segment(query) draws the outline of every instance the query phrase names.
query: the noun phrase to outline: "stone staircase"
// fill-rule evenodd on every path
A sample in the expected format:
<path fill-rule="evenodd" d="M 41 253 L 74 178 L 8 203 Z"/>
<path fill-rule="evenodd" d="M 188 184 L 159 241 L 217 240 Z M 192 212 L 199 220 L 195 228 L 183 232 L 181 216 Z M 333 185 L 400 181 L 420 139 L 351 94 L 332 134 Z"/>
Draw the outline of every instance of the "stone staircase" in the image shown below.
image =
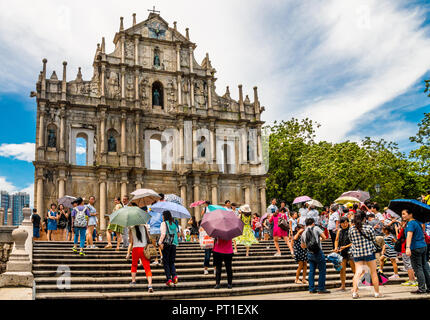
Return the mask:
<path fill-rule="evenodd" d="M 294 283 L 297 265 L 290 253 L 285 243 L 280 244 L 282 257 L 273 257 L 276 252 L 273 241 L 262 241 L 258 244 L 252 246 L 249 257 L 245 257 L 245 247 L 238 245 L 238 252 L 233 259 L 233 289 L 226 289 L 226 280 L 225 267 L 222 277 L 220 289 L 213 289 L 215 282 L 213 268 L 209 268 L 209 275 L 203 275 L 204 251 L 200 249 L 199 244 L 189 242 L 181 243 L 177 248 L 176 266 L 179 282 L 175 287 L 166 287 L 165 282 L 164 270 L 162 266 L 152 266 L 154 293 L 147 293 L 147 283 L 142 265 L 138 267 L 137 278 L 137 285 L 129 288 L 131 260 L 125 260 L 126 249 L 122 249 L 118 252 L 113 249 L 104 249 L 106 242 L 96 242 L 97 248 L 91 249 L 86 249 L 86 256 L 80 256 L 72 252 L 72 242 L 57 242 L 35 241 L 33 249 L 33 272 L 36 284 L 36 299 L 189 299 L 271 293 L 291 291 L 304 291 L 308 289 L 307 285 L 299 285 Z M 332 264 L 328 262 L 326 285 L 327 289 L 339 287 L 340 283 L 339 273 L 335 271 Z M 69 288 L 64 289 L 64 282 L 58 277 L 64 277 L 64 268 L 70 268 L 70 284 Z M 407 272 L 399 271 L 401 279 L 389 281 L 388 284 L 399 284 L 407 279 Z M 329 254 L 332 247 L 330 241 L 324 241 L 323 245 L 324 253 Z M 384 273 L 388 276 L 394 272 L 390 262 L 384 268 Z M 352 284 L 352 272 L 348 267 L 347 272 L 347 286 Z M 402 262 L 398 263 L 400 271 Z"/>

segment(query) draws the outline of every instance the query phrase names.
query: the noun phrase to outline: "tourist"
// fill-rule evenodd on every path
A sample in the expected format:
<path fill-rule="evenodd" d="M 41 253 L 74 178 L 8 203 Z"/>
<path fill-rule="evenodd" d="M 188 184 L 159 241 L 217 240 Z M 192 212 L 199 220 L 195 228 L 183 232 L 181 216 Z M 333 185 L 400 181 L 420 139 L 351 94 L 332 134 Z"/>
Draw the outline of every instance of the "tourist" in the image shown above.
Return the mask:
<path fill-rule="evenodd" d="M 320 216 L 318 211 L 314 205 L 310 205 L 309 208 L 309 210 L 306 215 L 307 218 L 311 218 L 314 219 L 316 225 L 320 227 L 321 229 L 321 225 L 319 225 L 320 221 Z"/>
<path fill-rule="evenodd" d="M 162 253 L 161 249 L 158 244 L 158 242 L 160 238 L 161 231 L 160 230 L 160 226 L 162 222 L 163 218 L 162 217 L 162 213 L 158 212 L 152 212 L 151 215 L 151 219 L 149 220 L 150 232 L 150 238 L 152 243 L 157 249 L 158 253 L 160 256 L 160 260 L 162 260 Z M 158 255 L 156 255 L 154 261 L 151 265 L 157 265 L 159 264 Z M 147 212 L 147 207 L 144 207 L 143 210 Z"/>
<path fill-rule="evenodd" d="M 31 221 L 33 225 L 33 238 L 38 239 L 40 238 L 41 223 L 41 217 L 38 215 L 37 210 L 38 209 L 33 209 L 33 212 L 31 217 Z"/>
<path fill-rule="evenodd" d="M 208 212 L 209 212 L 208 206 L 211 205 L 211 202 L 207 200 L 206 200 L 204 204 L 203 203 L 203 208 L 201 212 L 201 217 L 205 216 L 203 215 L 206 214 Z"/>
<path fill-rule="evenodd" d="M 129 246 L 129 231 L 128 227 L 124 227 L 123 229 L 122 238 L 122 243 L 123 241 L 122 247 L 124 248 L 128 248 Z M 130 205 L 129 200 L 129 196 L 125 195 L 124 195 L 122 199 L 123 208 L 124 207 L 126 207 Z M 164 194 L 162 194 L 163 196 L 163 200 L 164 198 Z"/>
<path fill-rule="evenodd" d="M 292 237 L 294 252 L 294 258 L 298 265 L 296 272 L 296 276 L 295 283 L 298 284 L 309 284 L 306 280 L 307 272 L 307 260 L 308 262 L 307 253 L 307 249 L 301 247 L 301 236 L 305 230 L 305 227 L 302 225 L 298 225 L 294 232 L 294 236 Z M 299 279 L 302 271 L 302 280 Z"/>
<path fill-rule="evenodd" d="M 211 246 L 202 248 L 204 251 L 204 265 L 203 263 L 204 269 L 204 275 L 208 275 L 208 269 L 210 266 L 210 258 L 212 254 L 213 245 Z M 206 232 L 202 226 L 201 228 L 201 219 L 199 222 L 199 237 L 201 240 L 208 236 Z"/>
<path fill-rule="evenodd" d="M 254 233 L 255 238 L 258 240 L 262 239 L 261 238 L 262 225 L 260 221 L 260 219 L 258 213 L 254 213 L 253 215 L 252 224 L 252 229 Z"/>
<path fill-rule="evenodd" d="M 86 232 L 88 223 L 87 221 L 90 216 L 90 212 L 87 206 L 84 206 L 82 197 L 80 197 L 75 200 L 77 205 L 72 211 L 71 216 L 72 214 L 72 221 L 74 228 L 74 234 L 75 232 L 74 241 L 73 252 L 78 253 L 76 248 L 78 243 L 78 237 L 80 244 L 80 249 L 79 256 L 86 256 L 83 250 L 85 245 L 86 237 Z"/>
<path fill-rule="evenodd" d="M 290 239 L 293 239 L 293 237 L 296 233 L 296 231 L 298 224 L 298 213 L 294 211 L 292 211 L 291 213 L 290 211 L 289 228 L 289 233 Z M 293 247 L 294 249 L 294 246 Z"/>
<path fill-rule="evenodd" d="M 177 225 L 175 223 L 170 211 L 163 211 L 163 222 L 160 227 L 161 235 L 158 243 L 162 251 L 163 258 L 163 264 L 166 277 L 167 280 L 166 285 L 169 287 L 178 283 L 178 278 L 176 274 L 175 262 L 176 256 L 176 249 L 178 245 Z"/>
<path fill-rule="evenodd" d="M 123 227 L 116 224 L 112 224 L 110 222 L 107 228 L 107 234 L 106 232 L 107 240 L 108 244 L 104 247 L 107 248 L 112 248 L 112 233 L 114 232 L 116 236 L 117 244 L 116 251 L 120 250 L 121 239 L 121 235 L 123 232 Z M 114 208 L 113 212 L 114 212 L 122 208 L 123 204 L 121 202 L 120 197 L 116 197 L 114 200 Z"/>
<path fill-rule="evenodd" d="M 406 254 L 406 235 L 405 230 L 407 222 L 408 221 L 406 221 L 402 219 L 397 237 L 397 241 L 401 243 L 401 252 L 403 264 L 405 271 L 407 271 L 408 275 L 408 280 L 400 285 L 404 286 L 418 286 L 418 283 L 415 278 L 414 270 L 413 270 L 410 257 Z"/>
<path fill-rule="evenodd" d="M 424 234 L 421 223 L 415 220 L 412 213 L 406 209 L 402 211 L 402 218 L 408 222 L 405 230 L 406 234 L 406 253 L 411 259 L 411 263 L 418 282 L 418 289 L 410 293 L 419 294 L 430 293 L 430 268 L 426 258 L 427 243 L 426 245 Z"/>
<path fill-rule="evenodd" d="M 47 228 L 48 232 L 47 235 L 48 241 L 55 241 L 54 236 L 55 232 L 57 229 L 57 224 L 59 217 L 59 216 L 56 210 L 57 209 L 57 205 L 54 203 L 53 202 L 50 206 L 50 210 L 48 212 L 48 223 Z"/>
<path fill-rule="evenodd" d="M 315 221 L 311 218 L 306 218 L 306 228 L 301 237 L 301 245 L 302 249 L 307 248 L 307 252 L 309 264 L 309 274 L 308 278 L 309 286 L 309 292 L 322 294 L 331 293 L 325 288 L 326 276 L 326 262 L 324 254 L 322 248 L 321 243 L 321 239 L 325 240 L 326 238 L 323 233 L 323 231 L 317 226 L 315 226 Z M 317 267 L 319 272 L 318 279 L 318 290 L 315 289 L 315 273 Z"/>
<path fill-rule="evenodd" d="M 338 206 L 333 204 L 330 208 L 329 213 L 329 217 L 327 227 L 332 243 L 334 249 L 334 245 L 337 233 L 339 229 L 339 225 L 340 215 L 338 211 Z"/>
<path fill-rule="evenodd" d="M 67 241 L 72 241 L 72 238 L 74 238 L 74 236 L 72 222 L 71 210 L 69 211 L 67 211 L 66 214 L 68 219 L 67 222 L 67 228 L 66 237 Z M 72 211 L 77 205 L 75 201 L 74 200 L 71 204 L 72 204 Z"/>
<path fill-rule="evenodd" d="M 95 196 L 90 196 L 89 200 L 89 204 L 87 204 L 90 214 L 90 216 L 88 220 L 87 237 L 88 248 L 96 248 L 96 247 L 93 241 L 93 233 L 97 226 L 97 211 L 95 207 L 94 206 L 96 201 Z"/>
<path fill-rule="evenodd" d="M 150 266 L 150 262 L 145 256 L 144 251 L 145 247 L 149 244 L 149 235 L 145 225 L 137 225 L 129 228 L 130 236 L 129 234 L 130 243 L 129 243 L 132 248 L 132 260 L 131 271 L 132 281 L 130 282 L 130 286 L 136 286 L 136 276 L 138 264 L 139 259 L 145 271 L 145 275 L 148 282 L 148 292 L 151 293 L 153 292 L 152 283 L 152 274 Z"/>
<path fill-rule="evenodd" d="M 62 240 L 66 240 L 67 226 L 68 219 L 67 214 L 67 210 L 62 203 L 58 207 L 59 220 L 58 221 L 58 226 L 60 238 Z"/>
<path fill-rule="evenodd" d="M 306 203 L 302 203 L 299 209 L 299 217 L 298 224 L 300 224 L 304 226 L 307 217 L 308 209 L 308 204 Z"/>
<path fill-rule="evenodd" d="M 324 231 L 324 236 L 325 234 L 326 238 L 329 238 L 329 233 L 327 228 L 329 219 L 329 208 L 327 207 L 322 211 L 319 216 L 318 224 L 320 228 Z"/>
<path fill-rule="evenodd" d="M 382 248 L 384 245 L 384 234 L 382 231 L 383 224 L 380 220 L 376 218 L 373 212 L 369 212 L 371 213 L 367 213 L 367 224 L 368 224 L 373 227 L 375 234 L 375 241 L 378 246 Z M 377 267 L 380 268 L 380 261 L 381 253 L 376 251 L 375 255 L 376 259 Z"/>
<path fill-rule="evenodd" d="M 267 209 L 267 213 L 271 213 L 274 214 L 277 210 L 278 212 L 278 207 L 276 206 L 277 200 L 278 199 L 274 198 L 271 201 L 271 205 L 269 205 Z"/>
<path fill-rule="evenodd" d="M 288 230 L 286 230 L 282 229 L 279 225 L 279 219 L 285 219 L 288 223 L 288 219 L 284 208 L 282 212 L 276 211 L 269 220 L 269 222 L 273 222 L 273 238 L 275 246 L 275 247 L 277 251 L 274 256 L 279 257 L 277 256 L 281 256 L 281 253 L 279 245 L 279 239 L 282 238 L 288 246 L 292 256 L 294 253 L 291 242 L 288 237 L 289 235 Z"/>
<path fill-rule="evenodd" d="M 335 241 L 334 252 L 339 253 L 342 257 L 342 268 L 340 272 L 341 284 L 339 291 L 346 291 L 346 270 L 348 262 L 353 273 L 355 273 L 355 266 L 352 254 L 350 254 L 350 249 L 352 245 L 349 238 L 349 221 L 347 217 L 341 217 L 339 221 L 341 228 L 338 230 Z"/>
<path fill-rule="evenodd" d="M 224 206 L 226 209 L 231 211 L 231 201 L 229 200 L 225 200 L 225 205 Z"/>
<path fill-rule="evenodd" d="M 385 218 L 382 213 L 379 212 L 380 206 L 376 203 L 375 203 L 371 205 L 370 210 L 375 216 L 375 218 L 382 222 Z"/>
<path fill-rule="evenodd" d="M 219 238 L 215 238 L 213 252 L 213 262 L 215 267 L 216 279 L 216 284 L 214 289 L 219 289 L 220 285 L 222 269 L 222 263 L 224 263 L 226 269 L 227 277 L 228 289 L 232 289 L 232 284 L 233 276 L 232 267 L 233 251 L 232 240 L 226 240 Z"/>
<path fill-rule="evenodd" d="M 358 284 L 364 272 L 364 268 L 365 264 L 369 268 L 374 289 L 374 294 L 375 298 L 379 298 L 383 296 L 379 292 L 379 280 L 377 272 L 375 253 L 376 249 L 375 242 L 376 241 L 374 228 L 368 224 L 365 223 L 366 219 L 366 213 L 362 211 L 358 210 L 354 217 L 354 225 L 349 228 L 349 238 L 352 244 L 350 251 L 352 253 L 356 268 L 353 280 L 352 298 L 355 299 L 359 297 L 358 292 Z"/>
<path fill-rule="evenodd" d="M 191 241 L 196 242 L 194 241 L 198 241 L 198 237 L 199 233 L 197 223 L 195 216 L 191 216 L 191 217 L 188 222 L 189 226 L 190 224 L 190 229 Z"/>
<path fill-rule="evenodd" d="M 270 225 L 269 220 L 271 216 L 269 213 L 265 219 L 263 219 L 262 227 L 263 225 L 263 232 L 264 240 L 267 241 L 271 237 L 270 232 Z"/>
<path fill-rule="evenodd" d="M 386 260 L 389 259 L 393 266 L 394 274 L 388 278 L 390 280 L 399 279 L 397 262 L 396 261 L 397 257 L 397 253 L 394 248 L 396 240 L 394 228 L 390 226 L 384 226 L 382 230 L 384 234 L 384 246 L 383 244 L 380 260 L 380 269 L 383 273 L 383 268 Z"/>
<path fill-rule="evenodd" d="M 253 245 L 251 244 L 255 244 L 259 243 L 254 234 L 251 227 L 251 209 L 248 204 L 245 204 L 239 208 L 240 218 L 244 224 L 243 230 L 241 235 L 233 239 L 237 244 L 240 244 L 245 246 L 246 250 L 246 257 L 250 256 L 249 255 L 250 247 Z"/>

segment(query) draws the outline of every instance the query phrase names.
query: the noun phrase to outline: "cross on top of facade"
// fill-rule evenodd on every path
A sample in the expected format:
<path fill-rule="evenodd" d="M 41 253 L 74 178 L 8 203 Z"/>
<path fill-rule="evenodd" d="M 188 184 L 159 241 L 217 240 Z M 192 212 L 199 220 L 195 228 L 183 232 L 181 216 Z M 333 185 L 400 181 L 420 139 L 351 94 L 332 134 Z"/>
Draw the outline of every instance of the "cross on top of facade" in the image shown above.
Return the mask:
<path fill-rule="evenodd" d="M 151 12 L 154 13 L 160 13 L 160 11 L 156 11 L 155 8 L 155 7 L 154 5 L 152 10 L 150 9 L 146 10 Z"/>

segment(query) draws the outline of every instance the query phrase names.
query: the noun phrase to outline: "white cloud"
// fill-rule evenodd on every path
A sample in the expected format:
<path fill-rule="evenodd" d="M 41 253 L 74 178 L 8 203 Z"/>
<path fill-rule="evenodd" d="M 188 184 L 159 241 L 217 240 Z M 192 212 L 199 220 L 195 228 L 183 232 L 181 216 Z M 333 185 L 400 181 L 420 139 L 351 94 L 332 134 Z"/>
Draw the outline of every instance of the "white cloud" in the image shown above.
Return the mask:
<path fill-rule="evenodd" d="M 81 155 L 86 153 L 86 149 L 85 147 L 77 146 L 76 150 L 76 154 Z"/>
<path fill-rule="evenodd" d="M 34 161 L 35 153 L 35 143 L 10 144 L 9 144 L 4 143 L 0 145 L 0 156 L 6 157 L 10 157 L 14 159 L 30 162 Z"/>
<path fill-rule="evenodd" d="M 361 117 L 408 90 L 412 84 L 430 68 L 430 42 L 422 25 L 425 18 L 422 9 L 402 9 L 399 1 L 379 0 L 346 1 L 342 0 L 312 1 L 245 1 L 164 1 L 154 3 L 163 18 L 173 27 L 173 21 L 178 21 L 178 30 L 185 34 L 185 28 L 190 27 L 190 39 L 198 45 L 195 51 L 196 60 L 200 62 L 208 51 L 213 65 L 217 70 L 217 93 L 222 95 L 229 84 L 232 97 L 238 98 L 237 84 L 243 84 L 244 92 L 253 100 L 252 86 L 257 85 L 261 104 L 267 108 L 262 120 L 288 119 L 292 117 L 310 117 L 323 125 L 318 132 L 318 138 L 334 141 L 346 139 L 350 130 L 361 125 Z M 0 41 L 5 49 L 0 52 L 0 60 L 9 62 L 0 64 L 0 91 L 19 91 L 23 86 L 33 88 L 42 67 L 41 58 L 48 58 L 48 78 L 54 68 L 61 79 L 62 60 L 68 61 L 68 80 L 73 80 L 80 65 L 85 79 L 92 77 L 92 61 L 96 46 L 104 35 L 108 53 L 113 50 L 112 40 L 119 27 L 119 17 L 123 15 L 125 28 L 131 25 L 132 13 L 136 11 L 138 23 L 148 17 L 147 8 L 153 6 L 136 0 L 124 2 L 104 1 L 101 15 L 99 1 L 89 1 L 42 0 L 32 4 L 22 0 L 0 2 Z M 208 14 L 223 19 L 208 19 Z M 368 132 L 371 137 L 380 132 Z"/>

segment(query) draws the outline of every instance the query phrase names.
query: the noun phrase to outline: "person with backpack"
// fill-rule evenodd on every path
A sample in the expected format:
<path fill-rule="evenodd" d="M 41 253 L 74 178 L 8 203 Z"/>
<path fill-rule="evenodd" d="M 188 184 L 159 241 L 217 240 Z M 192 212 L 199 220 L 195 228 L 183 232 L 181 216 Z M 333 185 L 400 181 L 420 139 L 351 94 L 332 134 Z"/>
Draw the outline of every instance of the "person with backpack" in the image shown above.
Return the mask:
<path fill-rule="evenodd" d="M 132 259 L 131 272 L 132 280 L 129 285 L 133 287 L 136 286 L 136 276 L 139 259 L 145 271 L 145 275 L 147 279 L 148 283 L 148 292 L 151 293 L 153 292 L 152 283 L 152 272 L 150 266 L 150 260 L 145 257 L 144 251 L 146 246 L 150 243 L 150 239 L 149 234 L 145 225 L 137 225 L 129 228 L 129 247 L 132 247 Z"/>
<path fill-rule="evenodd" d="M 90 212 L 87 206 L 84 206 L 83 199 L 80 197 L 73 201 L 78 205 L 73 209 L 72 214 L 72 222 L 74 229 L 74 235 L 75 233 L 74 241 L 73 252 L 77 253 L 77 247 L 79 237 L 80 245 L 80 249 L 79 256 L 86 256 L 83 250 L 85 246 L 86 236 L 86 231 L 88 223 L 88 220 L 90 216 Z"/>
<path fill-rule="evenodd" d="M 358 284 L 365 271 L 364 268 L 365 264 L 370 270 L 371 278 L 375 293 L 374 294 L 374 298 L 379 298 L 383 296 L 379 292 L 379 279 L 377 271 L 375 252 L 379 250 L 376 244 L 376 240 L 374 228 L 370 225 L 366 223 L 366 212 L 358 210 L 354 217 L 353 224 L 349 229 L 349 238 L 352 244 L 351 249 L 356 269 L 353 279 L 352 299 L 356 299 L 359 298 L 358 291 Z"/>
<path fill-rule="evenodd" d="M 308 218 L 305 220 L 306 228 L 301 237 L 301 249 L 307 249 L 308 252 L 309 270 L 308 280 L 309 284 L 309 292 L 323 294 L 330 293 L 330 291 L 325 288 L 326 276 L 326 262 L 324 254 L 322 248 L 321 243 L 321 239 L 326 240 L 324 233 L 319 227 L 315 226 L 315 222 L 313 218 Z M 315 271 L 317 267 L 319 272 L 318 281 L 318 290 L 315 289 Z"/>
<path fill-rule="evenodd" d="M 406 209 L 402 211 L 402 218 L 408 222 L 405 230 L 406 234 L 406 255 L 410 257 L 413 269 L 418 282 L 418 288 L 416 291 L 412 291 L 413 294 L 421 294 L 430 293 L 430 268 L 426 258 L 426 254 L 427 246 L 423 229 L 421 223 L 415 220 L 412 213 Z"/>
<path fill-rule="evenodd" d="M 163 265 L 167 281 L 166 285 L 170 287 L 178 283 L 178 278 L 176 272 L 175 262 L 176 256 L 176 248 L 178 245 L 177 225 L 174 220 L 170 211 L 167 210 L 163 212 L 163 223 L 161 223 L 160 229 L 161 235 L 158 243 L 162 251 L 163 261 Z"/>

